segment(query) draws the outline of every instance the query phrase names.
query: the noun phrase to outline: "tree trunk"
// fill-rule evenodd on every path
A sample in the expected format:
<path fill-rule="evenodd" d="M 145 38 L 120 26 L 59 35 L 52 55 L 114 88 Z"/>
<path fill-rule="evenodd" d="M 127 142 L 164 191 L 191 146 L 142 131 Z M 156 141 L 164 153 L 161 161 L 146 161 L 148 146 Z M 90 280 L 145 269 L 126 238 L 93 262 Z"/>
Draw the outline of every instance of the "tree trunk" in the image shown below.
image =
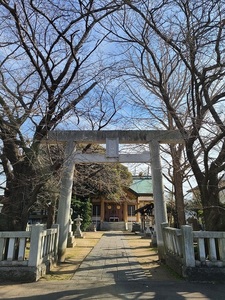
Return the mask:
<path fill-rule="evenodd" d="M 201 185 L 200 188 L 201 197 L 203 205 L 203 212 L 205 227 L 206 230 L 211 231 L 225 231 L 225 208 L 221 205 L 219 197 L 218 180 L 216 174 L 215 176 L 211 175 L 211 179 L 208 184 Z"/>
<path fill-rule="evenodd" d="M 186 224 L 184 206 L 183 184 L 183 171 L 181 165 L 180 158 L 181 160 L 181 152 L 183 148 L 183 145 L 179 145 L 177 149 L 176 146 L 172 145 L 173 146 L 170 146 L 172 156 L 173 164 L 173 175 L 174 193 L 175 199 L 176 219 L 176 225 L 179 229 L 181 226 Z"/>
<path fill-rule="evenodd" d="M 212 231 L 225 231 L 225 210 L 223 207 L 219 206 L 215 207 L 211 206 L 207 207 L 206 206 L 203 210 L 203 214 L 205 222 L 205 230 Z"/>
<path fill-rule="evenodd" d="M 5 222 L 6 228 L 3 230 L 16 231 L 22 231 L 26 230 L 26 228 L 29 216 L 29 210 L 36 200 L 38 192 L 41 186 L 41 179 L 37 180 L 38 177 L 35 173 L 35 171 L 30 162 L 22 161 L 24 162 L 20 162 L 20 166 L 17 166 L 16 171 L 16 175 L 11 179 L 7 181 L 7 187 L 4 202 L 3 213 L 5 216 Z"/>
<path fill-rule="evenodd" d="M 198 186 L 200 193 L 201 201 L 203 209 L 204 225 L 206 230 L 211 231 L 225 231 L 225 211 L 224 207 L 220 204 L 219 189 L 218 170 L 216 164 L 211 163 L 211 168 L 206 167 L 207 172 L 202 172 L 194 154 L 194 143 L 196 134 L 192 134 L 193 138 L 188 140 L 186 144 L 186 148 L 187 156 L 198 184 Z M 208 158 L 204 160 L 208 163 Z"/>
<path fill-rule="evenodd" d="M 56 206 L 56 203 L 52 203 L 54 204 L 50 204 L 48 207 L 47 224 L 47 228 L 51 228 L 55 221 L 55 214 L 56 208 L 55 210 Z"/>
<path fill-rule="evenodd" d="M 174 190 L 175 198 L 175 203 L 176 207 L 177 219 L 178 224 L 177 225 L 179 229 L 181 226 L 186 224 L 184 208 L 184 198 L 183 191 L 182 176 L 179 171 L 175 174 L 175 192 Z"/>

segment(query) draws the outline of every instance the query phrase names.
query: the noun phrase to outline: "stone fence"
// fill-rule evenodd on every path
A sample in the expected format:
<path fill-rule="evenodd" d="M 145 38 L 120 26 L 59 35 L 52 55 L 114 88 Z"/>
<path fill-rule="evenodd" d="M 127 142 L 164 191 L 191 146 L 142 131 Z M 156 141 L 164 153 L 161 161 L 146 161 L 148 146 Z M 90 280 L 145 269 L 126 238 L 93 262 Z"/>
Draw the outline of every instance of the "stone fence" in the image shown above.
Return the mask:
<path fill-rule="evenodd" d="M 165 258 L 166 264 L 170 266 L 173 270 L 183 277 L 190 280 L 209 281 L 225 281 L 225 232 L 197 231 L 193 231 L 191 226 L 185 225 L 179 229 L 168 227 L 168 223 L 163 223 L 162 226 L 163 239 L 165 252 Z"/>
<path fill-rule="evenodd" d="M 0 281 L 18 281 L 29 282 L 36 281 L 50 270 L 50 265 L 58 261 L 57 260 L 59 225 L 55 224 L 51 229 L 44 229 L 43 225 L 36 225 L 30 226 L 28 231 L 18 232 L 0 232 Z"/>

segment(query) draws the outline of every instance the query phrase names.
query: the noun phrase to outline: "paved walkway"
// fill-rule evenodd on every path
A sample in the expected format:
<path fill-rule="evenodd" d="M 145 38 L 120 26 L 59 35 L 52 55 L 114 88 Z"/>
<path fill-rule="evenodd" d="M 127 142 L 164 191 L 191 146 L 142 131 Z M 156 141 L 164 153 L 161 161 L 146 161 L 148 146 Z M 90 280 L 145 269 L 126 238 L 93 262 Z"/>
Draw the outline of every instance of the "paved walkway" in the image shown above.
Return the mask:
<path fill-rule="evenodd" d="M 225 285 L 219 284 L 190 283 L 179 279 L 169 280 L 151 280 L 145 273 L 133 255 L 123 234 L 119 232 L 110 232 L 104 234 L 100 240 L 83 262 L 75 273 L 71 280 L 57 281 L 40 281 L 35 283 L 7 285 L 0 285 L 0 299 L 29 299 L 34 300 L 77 299 L 81 300 L 90 299 L 103 300 L 119 299 L 124 300 L 131 299 L 135 300 L 137 299 L 176 300 L 185 300 L 183 299 L 193 300 L 212 299 L 219 300 L 225 299 Z"/>
<path fill-rule="evenodd" d="M 132 255 L 130 248 L 128 246 L 126 239 L 123 238 L 123 234 L 117 232 L 113 233 L 105 233 L 101 239 L 88 256 L 82 264 L 75 274 L 72 279 L 79 283 L 85 283 L 88 281 L 93 283 L 97 282 L 115 284 L 119 282 L 141 281 L 148 280 L 136 259 Z"/>

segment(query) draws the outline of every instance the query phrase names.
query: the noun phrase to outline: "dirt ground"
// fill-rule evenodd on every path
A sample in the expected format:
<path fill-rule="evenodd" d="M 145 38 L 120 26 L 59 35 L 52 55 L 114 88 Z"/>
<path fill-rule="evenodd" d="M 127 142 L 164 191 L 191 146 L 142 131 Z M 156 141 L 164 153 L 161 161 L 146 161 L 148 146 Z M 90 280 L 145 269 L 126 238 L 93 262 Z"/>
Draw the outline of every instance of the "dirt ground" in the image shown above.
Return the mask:
<path fill-rule="evenodd" d="M 143 269 L 146 275 L 147 276 L 152 280 L 162 280 L 164 281 L 169 280 L 173 280 L 175 277 L 178 278 L 178 276 L 164 264 L 160 262 L 157 253 L 157 249 L 155 248 L 150 247 L 150 239 L 131 233 L 125 233 L 125 238 L 126 238 L 131 249 L 133 253 L 136 257 L 138 261 Z"/>
<path fill-rule="evenodd" d="M 45 275 L 41 280 L 66 280 L 72 278 L 75 271 L 80 265 L 84 259 L 90 252 L 100 239 L 104 232 L 99 231 L 95 232 L 84 232 L 84 238 L 79 238 L 75 239 L 76 245 L 72 248 L 67 248 L 66 254 L 66 258 L 65 262 L 51 268 L 51 272 Z M 150 239 L 141 236 L 134 233 L 125 232 L 124 237 L 127 241 L 133 253 L 136 257 L 139 262 L 145 273 L 150 279 L 155 280 L 169 280 L 173 279 L 175 275 L 164 265 L 159 262 L 156 249 L 150 247 Z"/>

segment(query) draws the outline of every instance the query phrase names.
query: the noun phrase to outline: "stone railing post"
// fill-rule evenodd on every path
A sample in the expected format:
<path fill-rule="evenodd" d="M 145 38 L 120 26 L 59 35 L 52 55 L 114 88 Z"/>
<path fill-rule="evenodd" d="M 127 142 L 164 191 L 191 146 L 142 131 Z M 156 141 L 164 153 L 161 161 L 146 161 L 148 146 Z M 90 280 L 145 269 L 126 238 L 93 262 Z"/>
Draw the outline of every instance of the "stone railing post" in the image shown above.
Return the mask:
<path fill-rule="evenodd" d="M 192 227 L 188 225 L 185 225 L 181 226 L 182 247 L 183 253 L 183 257 L 184 261 L 183 262 L 186 267 L 195 267 L 195 259 L 193 241 L 193 236 Z"/>
<path fill-rule="evenodd" d="M 52 228 L 56 228 L 57 230 L 57 232 L 55 236 L 54 243 L 54 256 L 57 257 L 58 255 L 58 250 L 59 236 L 59 224 L 54 224 L 53 223 Z"/>
<path fill-rule="evenodd" d="M 169 226 L 167 222 L 163 222 L 162 224 L 161 222 L 161 227 L 163 242 L 164 255 L 165 257 L 167 247 L 166 240 L 166 235 L 164 229 L 164 228 Z"/>
<path fill-rule="evenodd" d="M 30 250 L 28 266 L 32 266 L 34 267 L 38 266 L 41 257 L 40 256 L 41 252 L 42 240 L 42 232 L 44 228 L 44 226 L 42 225 L 34 225 L 32 226 L 31 227 L 31 231 L 30 246 Z"/>
<path fill-rule="evenodd" d="M 221 233 L 222 237 L 223 238 L 219 239 L 219 250 L 221 262 L 222 260 L 224 263 L 225 259 L 225 232 L 223 232 Z"/>

